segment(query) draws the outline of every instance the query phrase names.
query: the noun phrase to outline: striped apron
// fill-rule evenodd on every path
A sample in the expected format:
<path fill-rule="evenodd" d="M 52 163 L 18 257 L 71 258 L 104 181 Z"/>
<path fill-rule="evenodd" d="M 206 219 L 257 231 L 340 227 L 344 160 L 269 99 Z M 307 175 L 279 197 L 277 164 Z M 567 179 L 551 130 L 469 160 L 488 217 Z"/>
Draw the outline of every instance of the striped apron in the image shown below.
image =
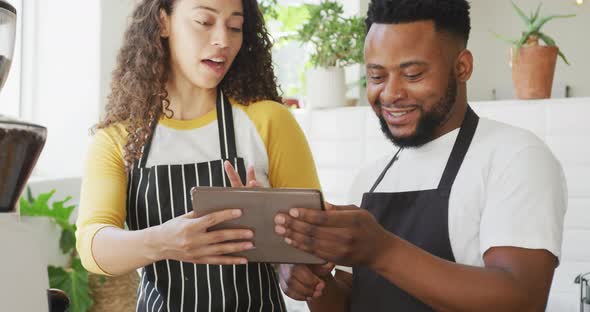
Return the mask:
<path fill-rule="evenodd" d="M 279 289 L 277 277 L 271 265 L 264 263 L 250 263 L 246 265 L 207 265 L 188 263 L 171 260 L 162 260 L 142 268 L 141 281 L 138 291 L 137 311 L 147 312 L 164 311 L 285 311 L 284 301 Z M 245 184 L 246 171 L 244 160 L 237 156 L 231 104 L 221 91 L 218 91 L 216 105 L 221 157 L 207 162 L 198 163 L 158 165 L 146 168 L 146 163 L 151 147 L 151 136 L 146 143 L 142 156 L 133 166 L 129 174 L 127 205 L 127 224 L 130 230 L 139 230 L 162 224 L 171 219 L 188 213 L 192 207 L 190 195 L 191 188 L 195 186 L 230 186 L 229 180 L 223 169 L 223 161 L 230 160 Z M 153 127 L 152 138 L 156 127 Z"/>

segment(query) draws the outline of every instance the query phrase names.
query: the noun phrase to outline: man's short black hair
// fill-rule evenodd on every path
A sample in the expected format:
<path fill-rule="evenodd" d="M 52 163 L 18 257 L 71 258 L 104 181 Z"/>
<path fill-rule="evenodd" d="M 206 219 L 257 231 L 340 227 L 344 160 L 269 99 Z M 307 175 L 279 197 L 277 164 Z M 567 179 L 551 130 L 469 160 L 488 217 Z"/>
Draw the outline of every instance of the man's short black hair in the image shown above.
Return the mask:
<path fill-rule="evenodd" d="M 470 5 L 467 0 L 371 0 L 366 20 L 367 32 L 373 23 L 386 24 L 393 24 L 408 23 L 422 21 L 433 21 L 437 31 L 442 31 L 450 33 L 461 39 L 467 45 L 471 28 L 469 15 Z"/>

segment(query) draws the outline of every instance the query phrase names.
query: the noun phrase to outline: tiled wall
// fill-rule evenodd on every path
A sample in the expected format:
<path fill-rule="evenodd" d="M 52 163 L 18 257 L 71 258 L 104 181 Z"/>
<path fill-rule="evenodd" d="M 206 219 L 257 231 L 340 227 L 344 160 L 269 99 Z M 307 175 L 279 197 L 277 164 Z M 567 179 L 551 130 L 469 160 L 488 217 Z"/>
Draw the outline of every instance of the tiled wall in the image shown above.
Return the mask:
<path fill-rule="evenodd" d="M 566 217 L 561 263 L 555 275 L 547 311 L 578 311 L 579 286 L 573 283 L 575 276 L 580 273 L 590 271 L 590 121 L 590 98 L 541 101 L 514 101 L 480 102 L 472 103 L 473 108 L 480 116 L 494 119 L 528 129 L 544 139 L 562 164 L 566 175 L 569 191 L 569 205 Z M 347 194 L 356 172 L 364 165 L 379 157 L 393 152 L 393 146 L 386 141 L 380 130 L 378 121 L 369 107 L 356 107 L 325 110 L 297 111 L 295 115 L 307 136 L 315 158 L 326 199 L 335 203 L 344 203 L 348 201 Z"/>

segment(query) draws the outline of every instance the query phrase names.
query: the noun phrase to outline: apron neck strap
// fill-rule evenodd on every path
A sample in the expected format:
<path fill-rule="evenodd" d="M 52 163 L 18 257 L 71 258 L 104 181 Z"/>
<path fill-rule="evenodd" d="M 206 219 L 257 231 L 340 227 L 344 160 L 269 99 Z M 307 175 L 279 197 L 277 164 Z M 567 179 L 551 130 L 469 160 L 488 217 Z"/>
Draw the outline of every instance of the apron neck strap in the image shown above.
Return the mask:
<path fill-rule="evenodd" d="M 134 165 L 134 167 L 140 168 L 144 168 L 146 165 L 147 159 L 151 148 L 152 140 L 152 139 L 155 134 L 156 129 L 158 122 L 159 117 L 157 115 L 152 121 L 150 125 L 150 129 L 151 129 L 150 133 L 142 149 L 141 155 L 139 160 Z"/>
<path fill-rule="evenodd" d="M 217 111 L 217 117 L 219 133 L 219 138 L 221 155 L 221 159 L 226 160 L 230 160 L 237 157 L 235 135 L 233 118 L 232 107 L 229 100 L 219 88 L 218 92 L 216 105 Z"/>
<path fill-rule="evenodd" d="M 441 195 L 448 197 L 450 194 L 452 186 L 462 164 L 476 131 L 479 120 L 478 115 L 474 112 L 470 106 L 468 106 L 463 122 L 449 158 L 438 186 L 439 191 L 441 191 Z"/>
<path fill-rule="evenodd" d="M 376 181 L 371 188 L 369 192 L 369 193 L 373 193 L 375 189 L 376 189 L 383 179 L 386 174 L 389 170 L 392 165 L 397 161 L 399 153 L 401 152 L 403 148 L 399 148 L 398 150 L 388 164 L 381 173 L 377 180 Z"/>
<path fill-rule="evenodd" d="M 479 119 L 478 115 L 468 105 L 466 113 L 450 156 L 445 168 L 443 175 L 439 183 L 438 190 L 441 191 L 441 195 L 448 197 L 455 179 L 470 145 L 475 133 Z M 368 193 L 373 193 L 393 164 L 394 164 L 403 148 L 400 148 L 382 172 Z"/>
<path fill-rule="evenodd" d="M 226 160 L 231 160 L 237 157 L 234 127 L 233 116 L 231 104 L 229 100 L 219 88 L 217 92 L 216 102 L 217 120 L 219 131 L 219 139 L 221 155 L 221 159 Z M 133 166 L 139 168 L 145 168 L 152 144 L 152 140 L 155 134 L 158 122 L 158 116 L 151 122 L 151 133 L 142 149 L 141 157 Z"/>

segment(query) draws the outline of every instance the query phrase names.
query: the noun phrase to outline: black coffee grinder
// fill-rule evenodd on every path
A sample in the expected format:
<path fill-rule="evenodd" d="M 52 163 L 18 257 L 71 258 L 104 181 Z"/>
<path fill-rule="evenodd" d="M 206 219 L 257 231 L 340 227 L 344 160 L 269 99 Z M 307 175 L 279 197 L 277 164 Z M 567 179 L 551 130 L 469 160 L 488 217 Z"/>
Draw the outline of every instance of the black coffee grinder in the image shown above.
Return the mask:
<path fill-rule="evenodd" d="M 0 213 L 15 213 L 17 209 L 17 202 L 42 150 L 45 143 L 47 132 L 45 127 L 21 121 L 0 115 Z M 16 29 L 16 10 L 8 3 L 0 0 L 0 91 L 3 87 L 10 70 L 14 48 Z"/>
<path fill-rule="evenodd" d="M 45 127 L 0 115 L 0 306 L 2 311 L 66 311 L 67 299 L 62 291 L 54 290 L 48 290 L 47 261 L 39 256 L 38 242 L 29 225 L 21 222 L 17 205 L 20 196 L 45 144 L 47 131 Z M 14 50 L 17 20 L 17 11 L 10 3 L 0 0 L 0 91 L 4 85 L 10 70 Z"/>

